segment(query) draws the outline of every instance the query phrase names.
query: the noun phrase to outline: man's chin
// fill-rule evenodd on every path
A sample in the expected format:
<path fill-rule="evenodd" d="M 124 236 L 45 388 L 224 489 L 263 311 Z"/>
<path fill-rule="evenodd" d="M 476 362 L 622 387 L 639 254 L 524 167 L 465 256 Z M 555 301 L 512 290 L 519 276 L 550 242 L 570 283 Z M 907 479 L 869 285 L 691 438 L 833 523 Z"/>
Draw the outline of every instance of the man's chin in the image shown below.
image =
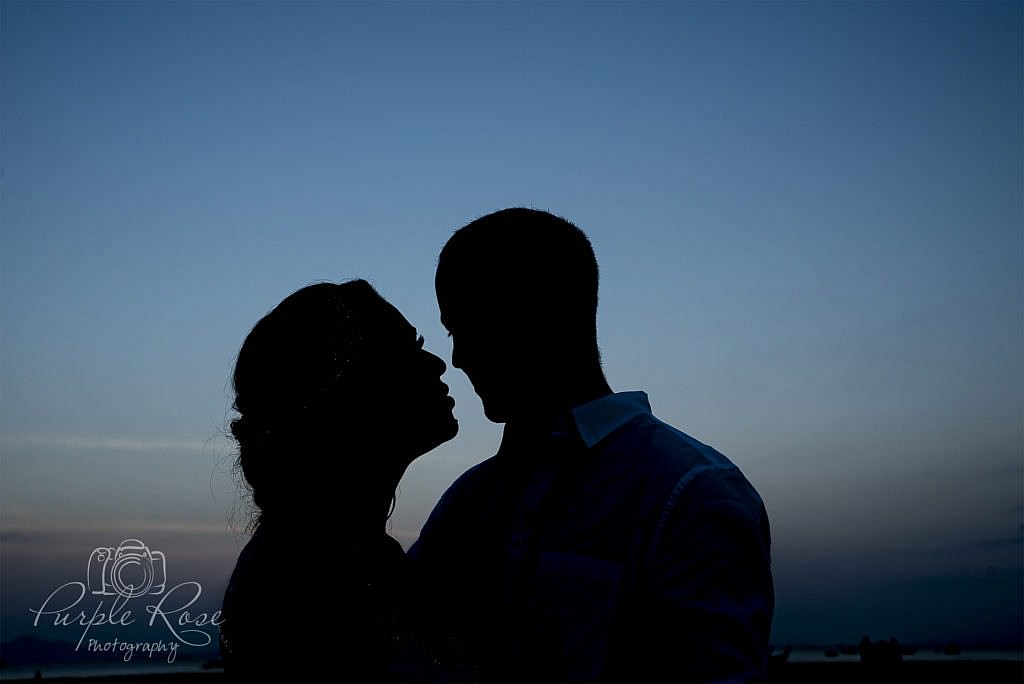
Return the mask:
<path fill-rule="evenodd" d="M 506 423 L 509 418 L 508 412 L 504 407 L 496 406 L 491 403 L 485 401 L 483 402 L 484 414 L 489 420 L 496 423 Z"/>
<path fill-rule="evenodd" d="M 446 420 L 438 426 L 438 429 L 435 434 L 435 444 L 430 448 L 434 448 L 454 438 L 459 433 L 459 424 L 454 415 L 449 413 Z"/>
<path fill-rule="evenodd" d="M 451 418 L 450 423 L 446 431 L 442 431 L 443 436 L 442 443 L 449 441 L 457 435 L 459 431 L 459 425 L 458 421 L 453 415 Z"/>

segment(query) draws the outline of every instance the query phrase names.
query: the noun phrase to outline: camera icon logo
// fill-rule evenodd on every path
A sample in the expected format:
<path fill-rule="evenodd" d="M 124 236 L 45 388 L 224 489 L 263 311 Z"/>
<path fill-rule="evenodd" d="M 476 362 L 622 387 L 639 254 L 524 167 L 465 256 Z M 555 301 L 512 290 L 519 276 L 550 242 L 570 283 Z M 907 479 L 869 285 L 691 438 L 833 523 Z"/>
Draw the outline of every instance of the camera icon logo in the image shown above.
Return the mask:
<path fill-rule="evenodd" d="M 160 594 L 164 591 L 166 579 L 165 558 L 163 552 L 150 550 L 145 544 L 136 539 L 125 539 L 116 549 L 112 547 L 99 547 L 93 550 L 88 561 L 87 574 L 89 589 L 93 595 L 119 595 L 126 598 Z"/>

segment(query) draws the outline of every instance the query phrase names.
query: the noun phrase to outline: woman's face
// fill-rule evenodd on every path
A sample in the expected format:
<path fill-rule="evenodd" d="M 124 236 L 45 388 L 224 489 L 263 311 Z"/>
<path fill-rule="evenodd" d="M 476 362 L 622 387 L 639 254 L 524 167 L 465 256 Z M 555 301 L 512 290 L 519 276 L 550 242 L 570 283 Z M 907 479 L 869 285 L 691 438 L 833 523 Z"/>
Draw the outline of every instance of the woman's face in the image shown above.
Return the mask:
<path fill-rule="evenodd" d="M 377 438 L 409 462 L 454 437 L 458 431 L 458 424 L 453 414 L 454 401 L 448 393 L 448 386 L 440 379 L 447 367 L 441 359 L 424 348 L 424 339 L 396 308 L 382 300 L 381 315 L 372 338 L 373 357 L 365 378 L 371 427 L 379 432 Z"/>

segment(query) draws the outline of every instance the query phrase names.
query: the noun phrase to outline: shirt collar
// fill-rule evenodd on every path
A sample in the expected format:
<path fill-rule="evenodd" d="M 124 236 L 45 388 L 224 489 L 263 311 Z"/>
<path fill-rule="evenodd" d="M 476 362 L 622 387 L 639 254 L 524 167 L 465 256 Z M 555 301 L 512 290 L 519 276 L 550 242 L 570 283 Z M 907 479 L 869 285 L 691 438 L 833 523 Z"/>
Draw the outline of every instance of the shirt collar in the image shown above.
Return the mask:
<path fill-rule="evenodd" d="M 610 394 L 573 408 L 571 413 L 577 429 L 586 447 L 590 448 L 637 416 L 652 414 L 647 394 L 643 390 Z"/>

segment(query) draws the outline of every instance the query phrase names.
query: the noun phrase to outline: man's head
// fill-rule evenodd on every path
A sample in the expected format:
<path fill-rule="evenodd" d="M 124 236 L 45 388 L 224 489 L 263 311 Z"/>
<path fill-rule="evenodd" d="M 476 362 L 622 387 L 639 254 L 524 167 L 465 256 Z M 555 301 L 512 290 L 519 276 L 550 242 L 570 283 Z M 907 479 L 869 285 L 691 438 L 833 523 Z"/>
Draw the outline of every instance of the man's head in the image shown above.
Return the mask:
<path fill-rule="evenodd" d="M 571 222 L 543 211 L 513 207 L 479 218 L 454 233 L 441 252 L 434 283 L 443 322 L 453 339 L 453 365 L 465 371 L 482 400 L 487 417 L 498 423 L 528 412 L 570 388 L 585 373 L 601 372 L 596 332 L 598 265 L 588 237 Z"/>

